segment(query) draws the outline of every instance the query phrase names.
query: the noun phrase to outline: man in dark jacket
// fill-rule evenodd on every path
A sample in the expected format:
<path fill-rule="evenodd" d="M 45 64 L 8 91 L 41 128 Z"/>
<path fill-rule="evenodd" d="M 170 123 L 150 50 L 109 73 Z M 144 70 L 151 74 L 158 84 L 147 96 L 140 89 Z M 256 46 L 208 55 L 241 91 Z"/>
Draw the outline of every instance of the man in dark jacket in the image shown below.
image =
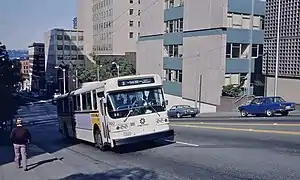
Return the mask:
<path fill-rule="evenodd" d="M 26 146 L 30 141 L 31 143 L 31 135 L 27 128 L 23 127 L 22 125 L 22 121 L 19 117 L 16 122 L 17 127 L 13 129 L 13 130 L 10 137 L 12 141 L 14 147 L 15 159 L 15 163 L 16 163 L 18 168 L 21 168 L 20 159 L 21 158 L 24 171 L 27 171 L 27 151 Z"/>

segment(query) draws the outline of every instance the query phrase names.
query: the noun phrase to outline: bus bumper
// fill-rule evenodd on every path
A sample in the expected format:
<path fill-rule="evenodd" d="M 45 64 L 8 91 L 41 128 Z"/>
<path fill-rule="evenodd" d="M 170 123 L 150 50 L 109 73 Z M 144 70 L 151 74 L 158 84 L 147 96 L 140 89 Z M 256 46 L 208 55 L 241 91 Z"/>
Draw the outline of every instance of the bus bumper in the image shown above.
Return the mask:
<path fill-rule="evenodd" d="M 144 135 L 138 136 L 127 138 L 115 140 L 113 140 L 114 146 L 124 145 L 127 144 L 131 144 L 143 141 L 148 141 L 162 139 L 166 139 L 172 141 L 174 140 L 174 136 L 175 136 L 174 130 L 167 130 L 169 131 L 164 131 L 151 134 Z"/>

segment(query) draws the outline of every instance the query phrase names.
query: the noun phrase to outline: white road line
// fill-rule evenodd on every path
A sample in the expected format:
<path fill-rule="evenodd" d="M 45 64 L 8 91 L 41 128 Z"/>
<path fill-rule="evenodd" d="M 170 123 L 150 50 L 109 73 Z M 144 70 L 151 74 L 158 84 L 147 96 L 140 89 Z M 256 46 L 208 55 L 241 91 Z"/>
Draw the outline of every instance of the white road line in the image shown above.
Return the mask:
<path fill-rule="evenodd" d="M 177 141 L 165 140 L 165 141 L 179 144 L 191 146 L 196 147 L 198 147 L 200 145 L 188 143 Z"/>

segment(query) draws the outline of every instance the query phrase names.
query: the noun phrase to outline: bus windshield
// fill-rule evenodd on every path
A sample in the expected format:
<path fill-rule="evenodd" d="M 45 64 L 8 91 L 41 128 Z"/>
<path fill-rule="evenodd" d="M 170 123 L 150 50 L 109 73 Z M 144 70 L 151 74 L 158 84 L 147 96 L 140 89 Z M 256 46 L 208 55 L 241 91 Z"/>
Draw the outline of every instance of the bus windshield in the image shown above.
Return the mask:
<path fill-rule="evenodd" d="M 133 116 L 154 113 L 161 112 L 166 110 L 163 94 L 162 88 L 156 88 L 158 87 L 154 88 L 151 88 L 134 90 L 117 92 L 113 92 L 108 94 L 108 113 L 110 117 L 114 119 L 119 118 L 123 118 L 129 116 Z"/>

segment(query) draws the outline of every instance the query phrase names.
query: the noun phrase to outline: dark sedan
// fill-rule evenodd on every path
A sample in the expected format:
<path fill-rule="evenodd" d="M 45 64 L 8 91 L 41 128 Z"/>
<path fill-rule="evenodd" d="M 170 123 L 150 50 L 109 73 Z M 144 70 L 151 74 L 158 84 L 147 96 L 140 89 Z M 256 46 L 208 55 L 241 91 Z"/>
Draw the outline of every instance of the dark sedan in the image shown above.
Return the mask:
<path fill-rule="evenodd" d="M 184 116 L 188 116 L 195 117 L 199 112 L 200 111 L 196 108 L 194 108 L 188 105 L 175 105 L 173 106 L 169 109 L 167 113 L 168 113 L 168 117 L 175 117 L 179 118 Z"/>

